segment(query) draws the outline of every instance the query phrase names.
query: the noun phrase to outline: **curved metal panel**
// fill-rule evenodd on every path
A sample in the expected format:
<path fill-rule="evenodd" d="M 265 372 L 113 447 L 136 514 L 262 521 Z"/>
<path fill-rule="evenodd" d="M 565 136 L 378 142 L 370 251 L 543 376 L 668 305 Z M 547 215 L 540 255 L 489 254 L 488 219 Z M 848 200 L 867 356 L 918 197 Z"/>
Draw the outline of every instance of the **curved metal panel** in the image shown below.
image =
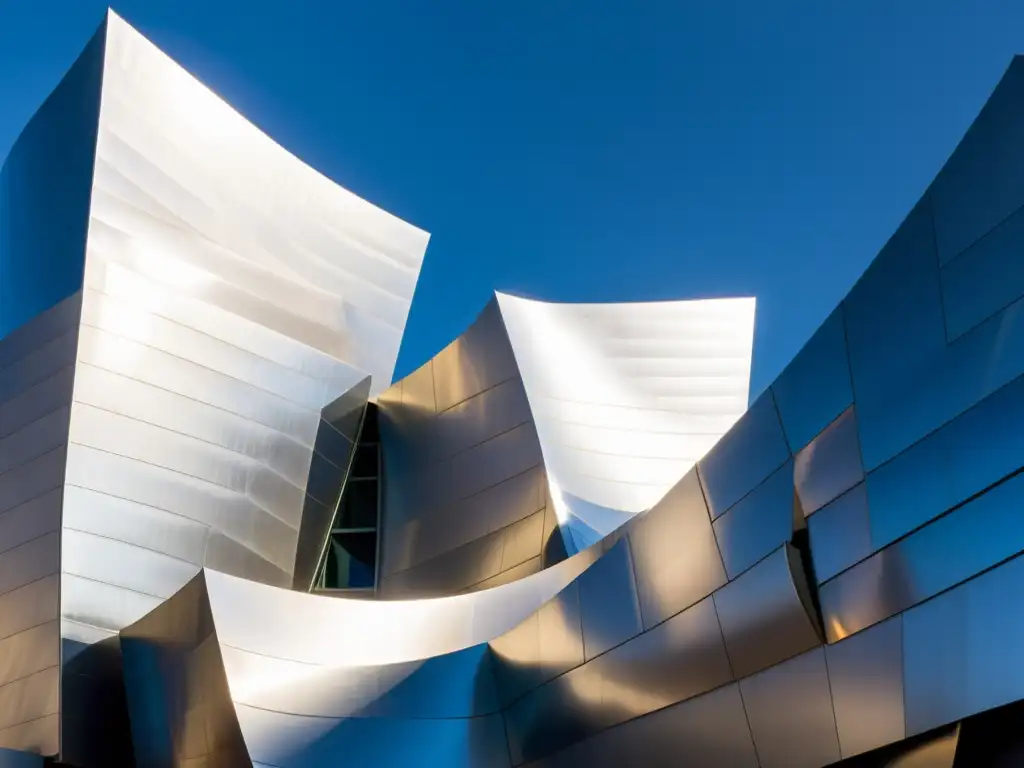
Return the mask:
<path fill-rule="evenodd" d="M 740 681 L 740 687 L 761 768 L 808 768 L 825 765 L 839 760 L 840 752 L 823 649 L 817 648 Z"/>
<path fill-rule="evenodd" d="M 747 676 L 820 644 L 816 620 L 808 611 L 810 601 L 801 593 L 801 578 L 796 550 L 788 544 L 784 546 L 752 568 L 714 593 L 714 599 L 733 670 L 737 677 Z"/>
<path fill-rule="evenodd" d="M 888 621 L 836 644 L 826 646 L 825 650 L 833 705 L 842 757 L 847 758 L 905 738 L 904 720 L 902 616 Z"/>
<path fill-rule="evenodd" d="M 497 297 L 533 412 L 560 521 L 566 527 L 571 516 L 601 537 L 634 514 L 653 506 L 696 461 L 725 433 L 745 410 L 748 393 L 753 331 L 754 299 L 737 299 L 621 304 L 553 304 L 498 293 Z"/>
<path fill-rule="evenodd" d="M 631 523 L 628 533 L 644 627 L 649 628 L 704 598 L 726 582 L 726 576 L 696 469 L 692 469 L 664 497 L 655 507 Z"/>

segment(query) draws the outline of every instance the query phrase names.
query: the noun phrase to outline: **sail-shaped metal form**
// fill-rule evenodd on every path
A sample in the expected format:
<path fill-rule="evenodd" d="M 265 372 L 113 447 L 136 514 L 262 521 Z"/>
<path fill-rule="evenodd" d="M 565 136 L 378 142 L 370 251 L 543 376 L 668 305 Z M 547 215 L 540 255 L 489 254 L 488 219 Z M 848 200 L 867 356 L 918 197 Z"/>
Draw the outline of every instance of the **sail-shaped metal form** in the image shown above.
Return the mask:
<path fill-rule="evenodd" d="M 389 382 L 427 235 L 342 190 L 285 152 L 112 15 L 24 132 L 0 173 L 0 766 L 42 765 L 44 755 L 71 766 L 506 768 L 645 765 L 759 768 L 906 766 L 991 768 L 1019 764 L 1024 750 L 1024 624 L 1016 607 L 1024 588 L 1024 62 L 1017 58 L 956 151 L 868 269 L 783 372 L 747 409 L 754 303 L 750 299 L 606 305 L 550 304 L 499 293 L 461 337 L 400 382 Z M 376 582 L 361 593 L 310 593 L 319 567 L 353 535 L 379 542 Z"/>

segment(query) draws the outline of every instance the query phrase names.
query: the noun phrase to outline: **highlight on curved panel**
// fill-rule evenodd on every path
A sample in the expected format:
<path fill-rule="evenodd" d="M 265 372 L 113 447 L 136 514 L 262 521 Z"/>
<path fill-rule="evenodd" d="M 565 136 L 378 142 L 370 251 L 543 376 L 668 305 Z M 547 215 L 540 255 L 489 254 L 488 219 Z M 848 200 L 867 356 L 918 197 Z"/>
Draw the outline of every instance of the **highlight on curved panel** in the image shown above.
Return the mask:
<path fill-rule="evenodd" d="M 393 384 L 394 367 L 429 234 L 344 190 L 285 151 L 111 12 L 94 38 L 26 127 L 0 170 L 0 766 L 560 768 L 575 766 L 972 766 L 1024 765 L 1024 519 L 1024 59 L 1015 60 L 959 146 L 867 270 L 773 384 L 747 407 L 755 307 L 753 298 L 594 305 L 548 303 L 497 293 L 467 330 L 422 367 Z"/>

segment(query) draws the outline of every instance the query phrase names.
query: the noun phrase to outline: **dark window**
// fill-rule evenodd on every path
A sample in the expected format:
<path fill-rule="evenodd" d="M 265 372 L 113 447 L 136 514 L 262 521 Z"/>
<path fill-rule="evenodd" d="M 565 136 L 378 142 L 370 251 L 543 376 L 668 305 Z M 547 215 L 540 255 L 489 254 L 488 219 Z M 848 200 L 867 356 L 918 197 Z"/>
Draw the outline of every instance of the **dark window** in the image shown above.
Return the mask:
<path fill-rule="evenodd" d="M 376 533 L 337 533 L 332 535 L 327 555 L 324 577 L 324 587 L 328 589 L 373 589 L 375 581 Z"/>

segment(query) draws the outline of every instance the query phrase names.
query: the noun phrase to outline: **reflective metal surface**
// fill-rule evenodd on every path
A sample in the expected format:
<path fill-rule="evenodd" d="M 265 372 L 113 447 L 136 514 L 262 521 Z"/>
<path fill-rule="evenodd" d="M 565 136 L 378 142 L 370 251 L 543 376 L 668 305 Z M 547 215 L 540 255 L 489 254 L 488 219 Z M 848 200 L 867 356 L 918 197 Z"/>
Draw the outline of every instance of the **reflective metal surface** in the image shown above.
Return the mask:
<path fill-rule="evenodd" d="M 1024 60 L 1017 60 L 943 171 L 840 305 L 745 414 L 754 304 L 748 299 L 605 306 L 548 304 L 498 294 L 463 335 L 399 383 L 389 384 L 427 235 L 338 188 L 271 142 L 113 15 L 27 129 L 0 174 L 0 746 L 82 767 L 167 766 L 507 766 L 642 765 L 759 766 L 992 766 L 1018 748 L 1011 738 L 984 752 L 981 719 L 1024 701 L 1024 621 L 1016 607 L 1024 582 L 1024 274 L 1016 257 L 1024 202 Z M 378 594 L 308 593 L 341 531 L 380 538 Z"/>

